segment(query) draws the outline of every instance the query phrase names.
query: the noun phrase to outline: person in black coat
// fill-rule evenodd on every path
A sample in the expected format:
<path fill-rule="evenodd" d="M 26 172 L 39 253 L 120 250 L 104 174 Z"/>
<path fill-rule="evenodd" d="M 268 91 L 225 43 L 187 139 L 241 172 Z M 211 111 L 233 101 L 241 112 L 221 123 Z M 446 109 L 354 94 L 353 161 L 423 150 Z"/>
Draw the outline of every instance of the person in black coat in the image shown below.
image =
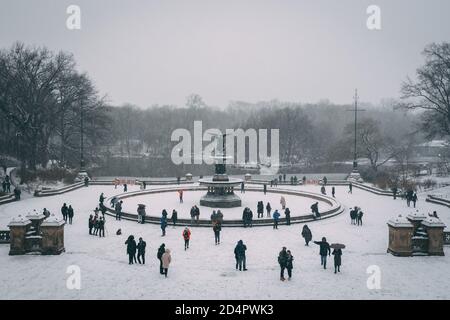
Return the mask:
<path fill-rule="evenodd" d="M 341 261 L 342 251 L 341 249 L 334 249 L 332 253 L 334 256 L 334 266 L 335 270 L 334 273 L 340 272 Z"/>
<path fill-rule="evenodd" d="M 70 204 L 67 210 L 67 214 L 69 219 L 69 224 L 72 224 L 73 217 L 74 215 L 74 211 L 71 205 Z"/>
<path fill-rule="evenodd" d="M 285 211 L 286 224 L 289 225 L 291 224 L 291 217 L 289 208 L 286 208 Z"/>
<path fill-rule="evenodd" d="M 89 234 L 92 235 L 92 230 L 94 226 L 94 218 L 92 214 L 91 214 L 88 221 Z"/>
<path fill-rule="evenodd" d="M 137 259 L 139 264 L 141 264 L 141 259 L 139 258 L 142 258 L 142 264 L 145 264 L 145 254 L 146 242 L 144 241 L 143 240 L 141 236 L 137 245 Z"/>
<path fill-rule="evenodd" d="M 160 262 L 160 274 L 164 274 L 164 272 L 162 262 L 162 257 L 165 252 L 165 245 L 163 242 L 159 248 L 157 252 L 157 257 Z"/>
<path fill-rule="evenodd" d="M 177 220 L 177 212 L 174 208 L 173 210 L 171 219 L 174 227 L 175 227 Z"/>
<path fill-rule="evenodd" d="M 213 230 L 215 238 L 215 245 L 219 245 L 220 243 L 220 238 L 221 224 L 216 222 L 216 223 L 213 224 Z"/>
<path fill-rule="evenodd" d="M 278 262 L 280 266 L 280 279 L 281 281 L 285 281 L 284 274 L 284 272 L 287 266 L 287 260 L 288 258 L 287 251 L 286 247 L 283 247 L 281 252 L 279 254 L 278 258 Z"/>
<path fill-rule="evenodd" d="M 245 244 L 244 244 L 242 240 L 239 240 L 238 243 L 235 248 L 234 251 L 236 262 L 236 270 L 243 271 L 241 270 L 247 271 L 246 264 L 246 252 L 247 248 Z"/>
<path fill-rule="evenodd" d="M 318 202 L 317 202 L 312 205 L 311 204 L 311 209 L 313 216 L 314 220 L 316 218 L 320 218 L 320 216 L 318 206 Z"/>
<path fill-rule="evenodd" d="M 257 205 L 257 210 L 258 218 L 263 218 L 264 210 L 264 206 L 262 201 L 259 201 Z"/>
<path fill-rule="evenodd" d="M 100 204 L 100 210 L 102 214 L 103 219 L 105 215 L 105 214 L 107 211 L 107 209 L 105 205 L 104 204 Z"/>
<path fill-rule="evenodd" d="M 288 274 L 288 280 L 291 280 L 292 276 L 293 262 L 294 258 L 290 250 L 287 250 L 287 262 L 286 267 Z"/>
<path fill-rule="evenodd" d="M 311 231 L 307 225 L 304 225 L 302 231 L 302 237 L 303 237 L 305 241 L 305 245 L 308 246 L 309 246 L 309 243 L 312 239 L 312 235 Z"/>
<path fill-rule="evenodd" d="M 335 198 L 335 188 L 333 185 L 332 190 L 332 197 Z"/>
<path fill-rule="evenodd" d="M 98 223 L 98 233 L 99 237 L 105 237 L 105 219 L 102 217 L 100 217 Z"/>
<path fill-rule="evenodd" d="M 20 188 L 16 186 L 14 190 L 14 194 L 15 198 L 16 201 L 20 200 L 21 196 L 21 192 Z"/>
<path fill-rule="evenodd" d="M 68 208 L 66 204 L 67 203 L 64 203 L 61 209 L 61 212 L 64 220 L 67 221 L 68 212 Z"/>
<path fill-rule="evenodd" d="M 269 219 L 271 216 L 271 208 L 272 210 L 270 203 L 268 202 L 266 206 L 267 216 Z"/>
<path fill-rule="evenodd" d="M 264 195 L 266 195 L 267 189 L 267 184 L 265 184 L 264 183 L 263 188 Z"/>
<path fill-rule="evenodd" d="M 323 236 L 322 241 L 314 241 L 314 243 L 320 246 L 320 250 L 319 253 L 321 257 L 321 265 L 323 265 L 324 269 L 326 269 L 327 255 L 330 256 L 331 256 L 331 251 L 329 243 L 327 242 L 325 236 L 324 238 Z"/>
<path fill-rule="evenodd" d="M 136 253 L 137 245 L 133 235 L 130 235 L 126 241 L 125 243 L 127 246 L 127 253 L 129 257 L 129 264 L 134 264 L 132 263 L 136 262 Z"/>

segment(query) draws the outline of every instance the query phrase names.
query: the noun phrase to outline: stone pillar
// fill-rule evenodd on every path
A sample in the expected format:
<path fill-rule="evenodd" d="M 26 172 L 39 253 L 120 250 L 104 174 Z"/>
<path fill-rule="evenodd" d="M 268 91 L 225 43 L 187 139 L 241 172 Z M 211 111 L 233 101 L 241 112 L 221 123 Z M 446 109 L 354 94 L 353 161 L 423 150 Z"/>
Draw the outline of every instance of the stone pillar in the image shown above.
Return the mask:
<path fill-rule="evenodd" d="M 58 255 L 64 251 L 65 251 L 64 244 L 64 230 L 65 220 L 58 218 L 53 214 L 48 218 L 41 224 L 42 240 L 42 254 L 47 255 Z"/>
<path fill-rule="evenodd" d="M 405 216 L 399 215 L 399 216 L 388 221 L 389 233 L 389 242 L 387 251 L 391 253 L 396 256 L 412 256 L 412 239 L 414 227 L 412 223 L 407 220 Z"/>
<path fill-rule="evenodd" d="M 426 229 L 428 236 L 428 254 L 433 255 L 444 256 L 443 244 L 444 246 L 444 240 L 443 231 L 446 226 L 445 224 L 441 222 L 438 218 L 433 217 L 429 217 L 423 221 L 422 224 Z"/>
<path fill-rule="evenodd" d="M 421 213 L 418 211 L 416 211 L 416 212 L 408 214 L 407 217 L 408 221 L 409 221 L 413 224 L 414 228 L 414 232 L 416 232 L 417 228 L 422 224 L 420 223 L 428 217 L 425 214 Z"/>
<path fill-rule="evenodd" d="M 8 226 L 10 230 L 10 248 L 9 255 L 21 255 L 26 253 L 26 243 L 25 238 L 28 230 L 31 225 L 31 221 L 25 217 L 20 215 L 12 219 Z"/>
<path fill-rule="evenodd" d="M 43 214 L 38 213 L 35 209 L 33 212 L 28 214 L 26 217 L 27 218 L 32 222 L 32 229 L 35 231 L 36 235 L 39 235 L 40 231 L 40 226 L 42 222 L 45 218 L 45 215 Z"/>

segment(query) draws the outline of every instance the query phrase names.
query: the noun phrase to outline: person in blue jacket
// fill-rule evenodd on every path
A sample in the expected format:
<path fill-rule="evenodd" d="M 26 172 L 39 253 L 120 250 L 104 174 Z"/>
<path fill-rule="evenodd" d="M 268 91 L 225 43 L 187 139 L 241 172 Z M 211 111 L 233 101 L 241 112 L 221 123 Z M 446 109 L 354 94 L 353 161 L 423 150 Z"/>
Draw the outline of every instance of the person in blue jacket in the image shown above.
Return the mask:
<path fill-rule="evenodd" d="M 278 224 L 280 216 L 280 212 L 279 214 L 278 210 L 274 210 L 276 211 L 273 214 L 274 224 L 273 228 L 276 229 L 278 229 Z"/>

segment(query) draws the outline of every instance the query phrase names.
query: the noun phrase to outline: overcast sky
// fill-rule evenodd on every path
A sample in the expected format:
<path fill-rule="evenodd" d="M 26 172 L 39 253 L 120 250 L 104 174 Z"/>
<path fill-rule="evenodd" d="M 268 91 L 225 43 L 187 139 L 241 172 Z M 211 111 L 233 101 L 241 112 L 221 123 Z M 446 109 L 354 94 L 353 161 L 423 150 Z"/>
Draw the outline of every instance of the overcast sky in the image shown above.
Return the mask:
<path fill-rule="evenodd" d="M 73 52 L 80 70 L 88 72 L 102 94 L 107 94 L 110 102 L 115 104 L 130 103 L 144 107 L 154 104 L 169 104 L 184 105 L 186 97 L 191 93 L 199 93 L 208 105 L 225 106 L 232 100 L 256 101 L 275 99 L 300 102 L 316 102 L 322 99 L 328 99 L 336 103 L 350 103 L 356 86 L 363 101 L 376 103 L 385 98 L 398 98 L 401 81 L 408 75 L 413 76 L 416 68 L 423 63 L 421 52 L 427 43 L 450 41 L 450 0 L 316 0 L 312 1 L 292 0 L 156 0 L 41 0 L 37 1 L 0 0 L 0 48 L 10 47 L 15 41 Z M 81 7 L 81 30 L 66 29 L 66 9 L 71 3 Z M 373 3 L 381 8 L 382 29 L 377 31 L 368 30 L 366 9 Z"/>

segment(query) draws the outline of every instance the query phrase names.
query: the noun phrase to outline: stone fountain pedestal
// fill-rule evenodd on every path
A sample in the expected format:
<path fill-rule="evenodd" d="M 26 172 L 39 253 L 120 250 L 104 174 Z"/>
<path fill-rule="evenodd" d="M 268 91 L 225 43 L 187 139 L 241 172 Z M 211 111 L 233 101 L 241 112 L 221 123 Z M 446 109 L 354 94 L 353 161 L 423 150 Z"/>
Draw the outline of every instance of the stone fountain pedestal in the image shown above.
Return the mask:
<path fill-rule="evenodd" d="M 225 174 L 217 174 L 212 178 L 205 178 L 199 180 L 200 185 L 208 187 L 207 193 L 200 199 L 200 205 L 203 206 L 215 208 L 224 208 L 241 207 L 241 199 L 234 192 L 234 188 L 240 185 L 243 181 L 242 179 L 230 178 Z"/>

